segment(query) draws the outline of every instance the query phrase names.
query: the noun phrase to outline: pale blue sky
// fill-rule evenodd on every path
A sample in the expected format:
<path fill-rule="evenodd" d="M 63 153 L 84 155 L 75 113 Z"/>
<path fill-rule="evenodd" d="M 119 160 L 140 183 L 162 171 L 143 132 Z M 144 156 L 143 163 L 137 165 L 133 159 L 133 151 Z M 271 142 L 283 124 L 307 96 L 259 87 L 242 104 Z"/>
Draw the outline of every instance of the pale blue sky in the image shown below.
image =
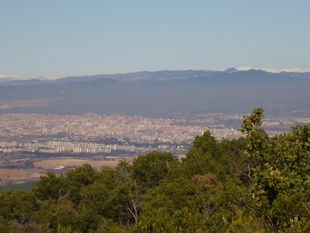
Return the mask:
<path fill-rule="evenodd" d="M 271 68 L 280 69 L 298 67 L 302 69 L 310 67 L 310 1 L 264 0 L 257 1 L 247 0 L 219 0 L 215 1 L 201 0 L 158 0 L 154 1 L 146 0 L 141 1 L 129 0 L 92 0 L 88 1 L 74 0 L 0 0 L 0 74 L 18 75 L 28 77 L 39 74 L 62 77 L 80 75 L 87 75 L 121 73 L 141 71 L 200 69 L 207 70 L 223 70 L 230 67 L 250 66 L 256 68 Z"/>

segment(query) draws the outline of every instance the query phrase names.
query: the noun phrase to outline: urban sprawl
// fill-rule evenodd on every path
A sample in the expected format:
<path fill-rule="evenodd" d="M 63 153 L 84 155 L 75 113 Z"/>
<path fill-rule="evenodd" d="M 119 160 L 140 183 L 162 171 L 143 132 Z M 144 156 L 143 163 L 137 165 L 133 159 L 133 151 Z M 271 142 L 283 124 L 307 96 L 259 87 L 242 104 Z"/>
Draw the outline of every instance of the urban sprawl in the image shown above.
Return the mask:
<path fill-rule="evenodd" d="M 240 137 L 239 128 L 225 125 L 226 121 L 233 120 L 242 121 L 243 115 L 211 114 L 200 115 L 195 118 L 188 119 L 184 117 L 179 119 L 160 119 L 145 118 L 141 116 L 101 115 L 89 113 L 82 116 L 70 115 L 61 116 L 57 115 L 29 114 L 0 114 L 0 141 L 0 152 L 19 152 L 23 151 L 27 152 L 58 153 L 64 152 L 81 153 L 111 153 L 112 150 L 123 150 L 132 152 L 143 153 L 154 150 L 169 151 L 174 150 L 175 152 L 184 153 L 182 147 L 190 144 L 196 135 L 200 135 L 207 130 L 210 130 L 212 134 L 219 140 L 222 138 L 235 138 Z M 272 127 L 270 134 L 278 134 L 289 127 L 288 126 L 298 124 L 305 124 L 310 122 L 310 118 L 297 118 L 293 119 L 275 118 L 269 118 L 264 120 L 264 125 L 267 129 Z M 107 138 L 117 138 L 118 144 L 107 144 L 95 142 Z"/>

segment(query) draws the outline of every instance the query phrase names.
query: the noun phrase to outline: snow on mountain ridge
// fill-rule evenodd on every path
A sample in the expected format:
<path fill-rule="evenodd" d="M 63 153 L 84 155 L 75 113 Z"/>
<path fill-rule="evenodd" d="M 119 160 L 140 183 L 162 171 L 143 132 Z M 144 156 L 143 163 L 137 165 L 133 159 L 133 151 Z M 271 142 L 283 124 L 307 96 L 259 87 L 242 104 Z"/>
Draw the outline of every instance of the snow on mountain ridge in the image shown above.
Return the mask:
<path fill-rule="evenodd" d="M 55 76 L 39 75 L 31 76 L 30 78 L 26 78 L 18 75 L 2 74 L 0 74 L 0 83 L 3 83 L 12 81 L 29 80 L 36 79 L 44 81 L 52 81 L 58 79 L 60 78 Z"/>

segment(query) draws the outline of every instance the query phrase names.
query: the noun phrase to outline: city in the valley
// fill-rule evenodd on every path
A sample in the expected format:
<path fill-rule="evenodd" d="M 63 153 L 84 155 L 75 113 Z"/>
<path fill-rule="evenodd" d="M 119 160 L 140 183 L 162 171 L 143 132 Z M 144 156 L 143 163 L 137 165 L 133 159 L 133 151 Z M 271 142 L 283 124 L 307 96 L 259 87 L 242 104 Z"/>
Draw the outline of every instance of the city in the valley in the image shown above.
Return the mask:
<path fill-rule="evenodd" d="M 184 156 L 189 148 L 194 137 L 208 130 L 219 140 L 226 138 L 232 139 L 240 137 L 239 130 L 243 115 L 217 113 L 196 115 L 171 119 L 160 118 L 156 119 L 139 116 L 105 115 L 99 115 L 92 113 L 87 113 L 81 116 L 75 115 L 18 114 L 0 114 L 0 165 L 4 174 L 14 170 L 17 175 L 0 174 L 2 184 L 9 182 L 20 182 L 38 179 L 41 173 L 49 169 L 60 173 L 65 169 L 85 163 L 89 163 L 97 169 L 107 166 L 115 166 L 119 160 L 132 161 L 135 156 L 147 153 L 155 150 L 169 152 L 180 157 Z M 264 122 L 264 127 L 270 135 L 279 134 L 290 130 L 290 126 L 298 124 L 306 124 L 310 122 L 310 118 L 302 117 L 265 117 Z"/>

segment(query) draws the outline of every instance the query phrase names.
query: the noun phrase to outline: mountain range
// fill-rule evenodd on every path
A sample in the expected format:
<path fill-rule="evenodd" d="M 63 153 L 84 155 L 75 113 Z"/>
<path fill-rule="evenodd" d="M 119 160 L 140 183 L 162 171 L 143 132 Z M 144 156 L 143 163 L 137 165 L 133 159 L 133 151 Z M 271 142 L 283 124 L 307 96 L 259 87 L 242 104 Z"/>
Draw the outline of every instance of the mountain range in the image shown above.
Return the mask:
<path fill-rule="evenodd" d="M 58 114 L 83 114 L 90 112 L 101 114 L 118 114 L 141 115 L 151 117 L 173 117 L 182 115 L 201 114 L 217 112 L 246 113 L 254 107 L 264 107 L 269 114 L 302 113 L 310 109 L 310 73 L 298 73 L 290 72 L 272 73 L 260 70 L 239 71 L 233 68 L 223 71 L 195 70 L 175 71 L 139 72 L 124 74 L 81 76 L 62 78 L 48 81 L 39 79 L 23 80 L 16 80 L 0 84 L 0 113 L 12 112 Z"/>

